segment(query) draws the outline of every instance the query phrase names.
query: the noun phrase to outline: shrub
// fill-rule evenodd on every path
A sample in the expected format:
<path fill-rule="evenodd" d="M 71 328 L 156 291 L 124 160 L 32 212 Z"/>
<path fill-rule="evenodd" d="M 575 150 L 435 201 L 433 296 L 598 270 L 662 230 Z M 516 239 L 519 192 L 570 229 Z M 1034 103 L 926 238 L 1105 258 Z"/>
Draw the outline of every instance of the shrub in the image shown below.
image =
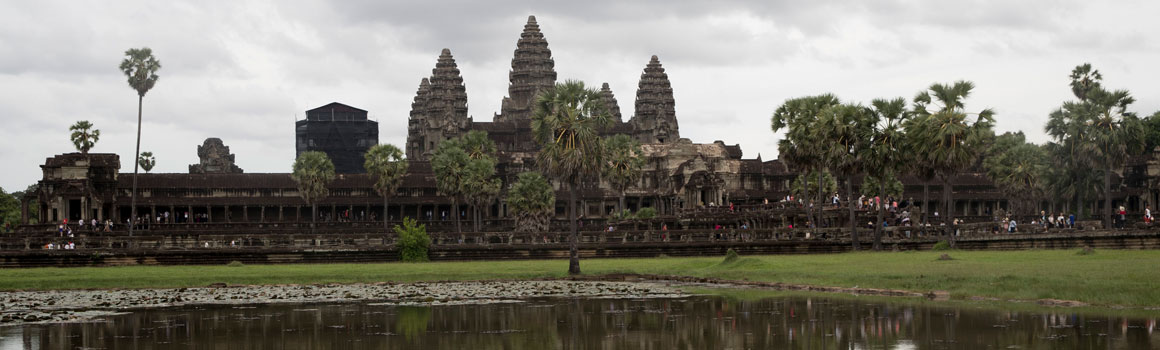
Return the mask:
<path fill-rule="evenodd" d="M 656 217 L 656 210 L 651 207 L 645 207 L 639 209 L 635 215 L 637 219 L 651 219 Z"/>
<path fill-rule="evenodd" d="M 945 261 L 954 260 L 949 254 L 942 254 L 937 260 L 941 261 Z"/>
<path fill-rule="evenodd" d="M 723 261 L 723 263 L 730 263 L 736 261 L 740 258 L 739 255 L 734 249 L 730 248 L 727 252 Z"/>
<path fill-rule="evenodd" d="M 932 250 L 937 251 L 942 251 L 949 250 L 950 246 L 948 242 L 944 240 L 942 240 L 938 242 L 932 247 Z"/>
<path fill-rule="evenodd" d="M 419 224 L 413 219 L 405 216 L 402 227 L 398 225 L 394 226 L 394 230 L 398 237 L 397 249 L 401 260 L 405 262 L 417 262 L 428 261 L 428 247 L 430 243 L 430 238 L 426 232 L 425 225 Z"/>
<path fill-rule="evenodd" d="M 1095 253 L 1095 252 L 1093 248 L 1089 246 L 1085 246 L 1084 248 L 1077 252 L 1077 255 L 1090 255 Z"/>
<path fill-rule="evenodd" d="M 226 265 L 229 267 L 241 267 L 245 265 L 242 262 L 235 260 L 230 262 Z"/>

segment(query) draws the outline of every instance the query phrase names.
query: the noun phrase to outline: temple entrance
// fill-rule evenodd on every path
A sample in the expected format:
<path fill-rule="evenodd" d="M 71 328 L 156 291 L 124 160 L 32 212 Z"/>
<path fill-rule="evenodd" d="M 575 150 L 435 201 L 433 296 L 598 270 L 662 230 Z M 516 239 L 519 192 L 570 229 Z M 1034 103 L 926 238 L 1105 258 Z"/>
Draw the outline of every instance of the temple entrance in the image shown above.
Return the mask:
<path fill-rule="evenodd" d="M 68 202 L 68 219 L 71 221 L 77 221 L 82 218 L 81 199 L 69 199 Z"/>

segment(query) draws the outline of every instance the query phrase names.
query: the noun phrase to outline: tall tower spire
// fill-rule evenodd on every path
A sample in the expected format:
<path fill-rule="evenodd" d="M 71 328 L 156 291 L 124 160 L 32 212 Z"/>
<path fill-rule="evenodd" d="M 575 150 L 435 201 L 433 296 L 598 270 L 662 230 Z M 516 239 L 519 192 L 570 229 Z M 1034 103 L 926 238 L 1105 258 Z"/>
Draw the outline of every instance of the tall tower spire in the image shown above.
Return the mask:
<path fill-rule="evenodd" d="M 607 82 L 604 82 L 601 87 L 600 94 L 601 100 L 603 107 L 607 109 L 614 123 L 618 124 L 623 122 L 621 112 L 617 101 Z"/>
<path fill-rule="evenodd" d="M 530 120 L 536 93 L 555 84 L 557 75 L 554 69 L 554 61 L 547 43 L 534 16 L 529 16 L 519 40 L 511 63 L 512 69 L 509 73 L 509 96 L 504 98 L 501 104 L 501 114 L 495 117 L 495 121 L 499 122 L 508 121 L 525 121 Z"/>
<path fill-rule="evenodd" d="M 644 70 L 639 81 L 635 104 L 635 113 L 630 122 L 633 126 L 636 137 L 643 143 L 664 143 L 676 141 L 680 136 L 674 108 L 675 102 L 670 82 L 657 56 L 653 55 Z"/>
<path fill-rule="evenodd" d="M 413 103 L 408 128 L 407 156 L 412 159 L 425 160 L 434 152 L 436 146 L 442 141 L 460 136 L 470 128 L 471 120 L 468 116 L 466 89 L 456 63 L 449 49 L 444 48 L 439 57 L 430 79 L 424 78 L 421 82 Z"/>

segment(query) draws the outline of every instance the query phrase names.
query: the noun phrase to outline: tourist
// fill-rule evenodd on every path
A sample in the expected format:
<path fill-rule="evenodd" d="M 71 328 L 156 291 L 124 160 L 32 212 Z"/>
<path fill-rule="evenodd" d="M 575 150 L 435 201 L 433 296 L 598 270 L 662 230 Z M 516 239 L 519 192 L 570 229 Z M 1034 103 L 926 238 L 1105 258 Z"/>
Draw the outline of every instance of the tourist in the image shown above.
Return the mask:
<path fill-rule="evenodd" d="M 1008 231 L 1009 233 L 1013 233 L 1017 232 L 1016 227 L 1016 220 L 1012 219 L 1011 219 L 1009 223 L 1009 227 Z"/>
<path fill-rule="evenodd" d="M 1076 228 L 1076 217 L 1074 213 L 1068 215 L 1068 222 L 1069 228 Z"/>
<path fill-rule="evenodd" d="M 1125 228 L 1126 222 L 1126 211 L 1124 206 L 1120 206 L 1119 209 L 1118 215 L 1119 227 L 1121 229 Z"/>
<path fill-rule="evenodd" d="M 1146 205 L 1145 207 L 1144 220 L 1145 224 L 1149 224 L 1153 221 L 1152 215 L 1150 210 L 1150 206 Z"/>

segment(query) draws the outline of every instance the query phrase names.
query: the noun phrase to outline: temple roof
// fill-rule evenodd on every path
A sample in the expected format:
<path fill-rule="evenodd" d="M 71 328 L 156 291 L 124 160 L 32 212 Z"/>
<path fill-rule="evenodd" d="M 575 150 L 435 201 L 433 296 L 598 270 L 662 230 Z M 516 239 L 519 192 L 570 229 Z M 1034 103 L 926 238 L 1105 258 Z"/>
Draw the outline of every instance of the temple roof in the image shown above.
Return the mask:
<path fill-rule="evenodd" d="M 603 83 L 600 91 L 601 95 L 601 99 L 604 105 L 604 107 L 608 109 L 613 121 L 617 123 L 623 122 L 620 108 L 616 99 L 607 82 Z"/>

